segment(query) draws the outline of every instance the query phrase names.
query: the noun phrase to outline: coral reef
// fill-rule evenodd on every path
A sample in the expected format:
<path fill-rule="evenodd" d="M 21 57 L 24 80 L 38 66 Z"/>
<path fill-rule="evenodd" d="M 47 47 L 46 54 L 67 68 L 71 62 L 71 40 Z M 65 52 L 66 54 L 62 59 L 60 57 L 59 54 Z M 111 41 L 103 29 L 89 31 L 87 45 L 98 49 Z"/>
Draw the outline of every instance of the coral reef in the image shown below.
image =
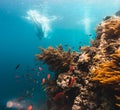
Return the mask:
<path fill-rule="evenodd" d="M 120 50 L 118 50 L 118 51 L 111 55 L 110 54 L 111 60 L 105 62 L 99 65 L 94 72 L 91 72 L 95 74 L 93 78 L 93 80 L 98 81 L 103 84 L 106 85 L 114 85 L 116 86 L 111 86 L 115 88 L 117 86 L 119 87 L 120 83 Z M 117 88 L 119 89 L 120 89 L 120 88 Z"/>
<path fill-rule="evenodd" d="M 39 49 L 43 52 L 40 54 L 38 54 L 36 55 L 38 59 L 44 61 L 44 63 L 48 64 L 49 65 L 49 69 L 52 71 L 58 72 L 59 74 L 59 72 L 68 71 L 70 66 L 70 65 L 74 65 L 72 60 L 73 58 L 76 54 L 76 52 L 72 52 L 71 54 L 70 49 L 68 49 L 68 52 L 65 52 L 63 49 L 62 45 L 61 45 L 55 49 L 52 47 L 48 47 L 48 49 L 45 49 L 41 48 Z"/>
<path fill-rule="evenodd" d="M 47 64 L 48 64 L 50 70 L 54 71 L 55 75 L 55 78 L 46 82 L 46 84 L 44 85 L 46 92 L 48 96 L 48 100 L 47 104 L 48 106 L 48 110 L 119 110 L 120 108 L 120 17 L 115 15 L 107 18 L 98 25 L 96 29 L 96 38 L 95 40 L 91 42 L 91 46 L 82 47 L 80 52 L 74 52 L 70 51 L 70 48 L 67 53 L 63 50 L 62 46 L 56 47 L 58 48 L 49 47 L 46 49 L 40 48 L 42 52 L 43 53 L 37 54 L 37 58 Z"/>

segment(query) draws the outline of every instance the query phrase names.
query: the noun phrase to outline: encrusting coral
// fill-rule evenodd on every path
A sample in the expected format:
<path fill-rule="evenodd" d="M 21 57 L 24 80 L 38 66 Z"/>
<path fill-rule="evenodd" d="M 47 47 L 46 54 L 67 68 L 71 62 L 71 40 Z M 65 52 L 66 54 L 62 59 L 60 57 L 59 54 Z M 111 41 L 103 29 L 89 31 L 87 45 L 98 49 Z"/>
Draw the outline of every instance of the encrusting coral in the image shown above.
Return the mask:
<path fill-rule="evenodd" d="M 37 54 L 37 58 L 47 64 L 48 64 L 50 70 L 55 72 L 55 77 L 52 79 L 46 82 L 44 86 L 47 94 L 48 96 L 47 107 L 48 105 L 48 110 L 119 110 L 120 108 L 120 17 L 115 15 L 113 16 L 108 17 L 97 26 L 96 33 L 97 33 L 96 38 L 93 42 L 92 40 L 91 46 L 82 47 L 80 52 L 72 52 L 69 48 L 68 52 L 67 52 L 63 50 L 62 46 L 56 47 L 58 48 L 49 47 L 46 49 L 40 48 L 42 52 L 43 53 Z"/>

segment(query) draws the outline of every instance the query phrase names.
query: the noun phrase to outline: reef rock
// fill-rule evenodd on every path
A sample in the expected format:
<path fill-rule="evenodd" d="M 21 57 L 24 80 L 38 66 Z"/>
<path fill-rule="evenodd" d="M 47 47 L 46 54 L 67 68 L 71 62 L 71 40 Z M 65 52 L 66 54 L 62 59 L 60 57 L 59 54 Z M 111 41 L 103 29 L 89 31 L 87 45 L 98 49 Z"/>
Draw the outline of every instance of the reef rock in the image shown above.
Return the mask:
<path fill-rule="evenodd" d="M 107 18 L 98 25 L 96 29 L 96 39 L 92 42 L 91 46 L 81 48 L 81 52 L 71 52 L 69 49 L 66 53 L 61 46 L 57 48 L 48 47 L 48 49 L 42 49 L 41 47 L 42 53 L 38 54 L 37 57 L 38 59 L 43 61 L 43 62 L 48 64 L 50 70 L 54 71 L 56 77 L 46 83 L 46 90 L 47 92 L 49 105 L 48 110 L 119 110 L 120 108 L 120 17 L 115 15 L 108 18 Z"/>

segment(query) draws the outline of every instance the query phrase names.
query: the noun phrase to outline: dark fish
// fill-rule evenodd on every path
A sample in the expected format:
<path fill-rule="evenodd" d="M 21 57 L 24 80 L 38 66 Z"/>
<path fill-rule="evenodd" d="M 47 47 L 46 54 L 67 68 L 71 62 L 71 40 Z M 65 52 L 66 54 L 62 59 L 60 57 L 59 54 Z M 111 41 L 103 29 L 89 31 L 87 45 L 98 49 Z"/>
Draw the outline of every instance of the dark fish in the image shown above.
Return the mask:
<path fill-rule="evenodd" d="M 92 36 L 92 34 L 88 34 L 88 36 Z"/>
<path fill-rule="evenodd" d="M 17 98 L 17 101 L 19 101 L 23 100 L 23 97 L 21 96 Z"/>
<path fill-rule="evenodd" d="M 81 46 L 79 46 L 79 50 L 81 50 Z"/>
<path fill-rule="evenodd" d="M 16 64 L 15 70 L 17 70 L 20 66 L 20 64 L 18 64 L 17 66 Z"/>
<path fill-rule="evenodd" d="M 68 44 L 63 45 L 66 47 L 68 47 Z"/>

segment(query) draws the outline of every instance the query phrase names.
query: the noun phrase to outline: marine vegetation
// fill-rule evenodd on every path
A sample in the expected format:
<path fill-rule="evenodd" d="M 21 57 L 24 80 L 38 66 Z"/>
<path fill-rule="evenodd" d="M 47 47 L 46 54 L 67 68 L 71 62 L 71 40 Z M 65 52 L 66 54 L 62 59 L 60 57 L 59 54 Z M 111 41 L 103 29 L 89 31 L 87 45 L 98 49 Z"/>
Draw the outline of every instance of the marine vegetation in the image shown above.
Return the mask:
<path fill-rule="evenodd" d="M 93 80 L 98 81 L 103 84 L 106 85 L 115 85 L 111 87 L 113 87 L 117 89 L 116 86 L 118 86 L 119 87 L 120 83 L 120 50 L 118 50 L 118 51 L 111 55 L 110 54 L 111 60 L 112 61 L 107 61 L 99 65 L 94 72 L 95 76 L 94 75 Z M 118 88 L 119 90 L 120 88 Z"/>
<path fill-rule="evenodd" d="M 120 17 L 118 16 L 113 15 L 104 20 L 97 26 L 96 31 L 96 36 L 95 40 L 91 42 L 91 46 L 89 46 L 81 47 L 81 51 L 79 52 L 74 52 L 69 49 L 68 49 L 67 53 L 63 48 L 61 44 L 58 48 L 49 47 L 46 49 L 40 48 L 41 52 L 41 53 L 36 55 L 38 59 L 38 60 L 42 61 L 47 64 L 50 70 L 54 72 L 55 76 L 54 78 L 49 80 L 45 82 L 44 86 L 44 90 L 45 90 L 48 97 L 47 106 L 48 106 L 48 110 L 119 110 L 120 108 Z"/>

